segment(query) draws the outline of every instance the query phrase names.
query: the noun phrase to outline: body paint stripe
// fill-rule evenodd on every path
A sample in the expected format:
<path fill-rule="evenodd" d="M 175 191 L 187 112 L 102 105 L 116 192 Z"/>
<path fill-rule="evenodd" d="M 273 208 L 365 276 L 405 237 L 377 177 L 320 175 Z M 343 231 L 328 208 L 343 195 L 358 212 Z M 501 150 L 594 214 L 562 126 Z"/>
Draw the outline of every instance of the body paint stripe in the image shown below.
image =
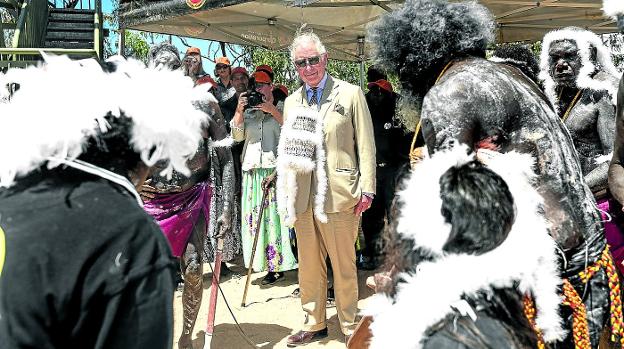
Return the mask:
<path fill-rule="evenodd" d="M 3 268 L 3 266 L 6 254 L 6 245 L 5 236 L 4 232 L 0 226 L 0 276 L 1 276 Z"/>

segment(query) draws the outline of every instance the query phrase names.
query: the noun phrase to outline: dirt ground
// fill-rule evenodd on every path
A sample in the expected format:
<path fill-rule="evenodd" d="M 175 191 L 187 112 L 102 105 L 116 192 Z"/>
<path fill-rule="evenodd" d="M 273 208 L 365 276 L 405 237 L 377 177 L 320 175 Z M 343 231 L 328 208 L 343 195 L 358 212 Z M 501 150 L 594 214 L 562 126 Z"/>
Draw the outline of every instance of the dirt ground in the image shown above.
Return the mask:
<path fill-rule="evenodd" d="M 233 273 L 221 278 L 221 287 L 232 311 L 244 332 L 260 348 L 286 348 L 286 337 L 300 330 L 304 317 L 299 298 L 290 295 L 298 287 L 296 271 L 285 272 L 285 278 L 272 285 L 264 286 L 260 282 L 266 272 L 252 274 L 245 307 L 240 306 L 244 290 L 246 270 L 240 258 L 228 264 Z M 239 331 L 227 307 L 223 297 L 219 295 L 215 320 L 215 327 L 210 349 L 248 349 L 253 347 L 247 343 Z M 193 338 L 194 349 L 200 349 L 204 346 L 211 278 L 211 268 L 204 264 L 204 288 L 202 305 L 194 331 Z M 340 333 L 335 307 L 328 307 L 327 312 L 329 336 L 323 340 L 306 345 L 305 349 L 324 348 L 345 348 L 344 336 Z M 174 338 L 173 349 L 178 349 L 177 344 L 181 331 L 182 311 L 181 289 L 176 292 L 174 300 Z M 367 300 L 373 293 L 365 284 L 366 277 L 371 276 L 373 272 L 358 271 L 359 289 L 359 310 L 364 309 Z"/>

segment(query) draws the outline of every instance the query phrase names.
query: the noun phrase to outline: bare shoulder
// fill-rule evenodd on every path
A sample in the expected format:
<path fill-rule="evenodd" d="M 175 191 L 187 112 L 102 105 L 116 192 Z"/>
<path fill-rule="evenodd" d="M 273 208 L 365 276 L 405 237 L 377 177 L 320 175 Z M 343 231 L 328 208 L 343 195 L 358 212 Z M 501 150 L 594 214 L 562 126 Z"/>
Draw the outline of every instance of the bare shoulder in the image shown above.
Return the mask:
<path fill-rule="evenodd" d="M 466 103 L 483 103 L 482 99 L 491 100 L 495 95 L 498 100 L 514 97 L 507 92 L 517 89 L 519 85 L 526 84 L 528 89 L 528 80 L 515 68 L 504 64 L 492 62 L 481 58 L 470 58 L 457 63 L 450 67 L 446 73 L 440 78 L 439 82 L 428 91 L 426 98 L 431 98 L 457 101 L 462 101 Z"/>

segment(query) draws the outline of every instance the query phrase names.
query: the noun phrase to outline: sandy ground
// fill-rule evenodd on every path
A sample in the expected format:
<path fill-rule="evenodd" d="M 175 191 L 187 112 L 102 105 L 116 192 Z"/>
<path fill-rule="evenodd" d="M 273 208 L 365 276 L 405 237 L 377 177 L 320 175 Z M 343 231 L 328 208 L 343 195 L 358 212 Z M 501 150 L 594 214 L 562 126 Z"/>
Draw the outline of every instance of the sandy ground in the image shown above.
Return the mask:
<path fill-rule="evenodd" d="M 300 330 L 304 317 L 299 298 L 292 297 L 291 293 L 298 287 L 296 271 L 287 272 L 284 278 L 273 285 L 263 286 L 260 283 L 266 272 L 252 274 L 245 307 L 241 306 L 245 283 L 246 270 L 242 263 L 242 257 L 227 265 L 232 269 L 233 274 L 221 278 L 221 287 L 234 315 L 245 333 L 260 348 L 286 348 L 286 337 Z M 240 334 L 222 296 L 219 295 L 215 320 L 215 328 L 210 347 L 214 349 L 245 349 L 252 348 Z M 210 266 L 204 265 L 204 288 L 202 305 L 194 331 L 193 340 L 194 349 L 202 349 L 205 342 L 205 334 L 211 278 Z M 344 337 L 340 331 L 335 308 L 330 306 L 327 310 L 329 336 L 326 339 L 303 346 L 307 349 L 320 348 L 345 348 Z M 174 339 L 173 348 L 177 349 L 177 344 L 181 331 L 182 312 L 181 299 L 181 290 L 177 290 L 174 300 Z M 359 309 L 363 309 L 373 292 L 364 284 L 367 277 L 373 274 L 373 272 L 358 271 L 359 287 Z"/>

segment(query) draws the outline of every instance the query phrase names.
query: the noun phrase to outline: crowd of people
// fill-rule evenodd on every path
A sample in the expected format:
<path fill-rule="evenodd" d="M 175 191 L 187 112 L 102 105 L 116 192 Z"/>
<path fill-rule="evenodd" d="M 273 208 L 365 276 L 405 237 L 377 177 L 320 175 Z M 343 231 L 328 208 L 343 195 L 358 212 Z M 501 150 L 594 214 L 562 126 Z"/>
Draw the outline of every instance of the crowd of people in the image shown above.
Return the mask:
<path fill-rule="evenodd" d="M 402 7 L 386 15 L 369 30 L 375 64 L 368 69 L 367 93 L 327 71 L 329 54 L 320 37 L 311 32 L 296 33 L 289 55 L 300 82 L 295 92 L 277 83 L 272 66 L 233 67 L 228 57 L 215 58 L 214 77 L 203 69 L 201 49 L 191 46 L 182 58 L 175 46 L 165 42 L 150 48 L 147 65 L 118 57 L 103 63 L 48 56 L 43 66 L 9 71 L 0 77 L 0 153 L 0 231 L 0 348 L 170 348 L 173 334 L 173 296 L 176 284 L 182 282 L 182 331 L 177 347 L 192 349 L 195 324 L 202 301 L 205 264 L 217 262 L 221 275 L 231 273 L 227 265 L 241 255 L 245 268 L 265 273 L 260 283 L 270 286 L 284 279 L 284 272 L 297 270 L 303 319 L 300 329 L 285 340 L 292 348 L 328 337 L 326 310 L 329 295 L 334 298 L 341 333 L 350 348 L 571 348 L 624 347 L 620 275 L 624 272 L 623 187 L 624 83 L 600 37 L 590 31 L 572 26 L 545 35 L 539 60 L 523 45 L 500 46 L 488 60 L 485 53 L 494 39 L 495 22 L 489 10 L 474 2 L 407 0 Z M 377 293 L 360 319 L 358 305 L 358 268 L 379 271 L 369 283 Z M 69 85 L 83 103 L 69 106 L 42 93 Z M 605 0 L 604 13 L 615 18 L 624 34 L 624 5 L 614 0 Z M 400 86 L 393 86 L 387 74 L 396 74 Z M 92 91 L 108 91 L 106 100 Z"/>

